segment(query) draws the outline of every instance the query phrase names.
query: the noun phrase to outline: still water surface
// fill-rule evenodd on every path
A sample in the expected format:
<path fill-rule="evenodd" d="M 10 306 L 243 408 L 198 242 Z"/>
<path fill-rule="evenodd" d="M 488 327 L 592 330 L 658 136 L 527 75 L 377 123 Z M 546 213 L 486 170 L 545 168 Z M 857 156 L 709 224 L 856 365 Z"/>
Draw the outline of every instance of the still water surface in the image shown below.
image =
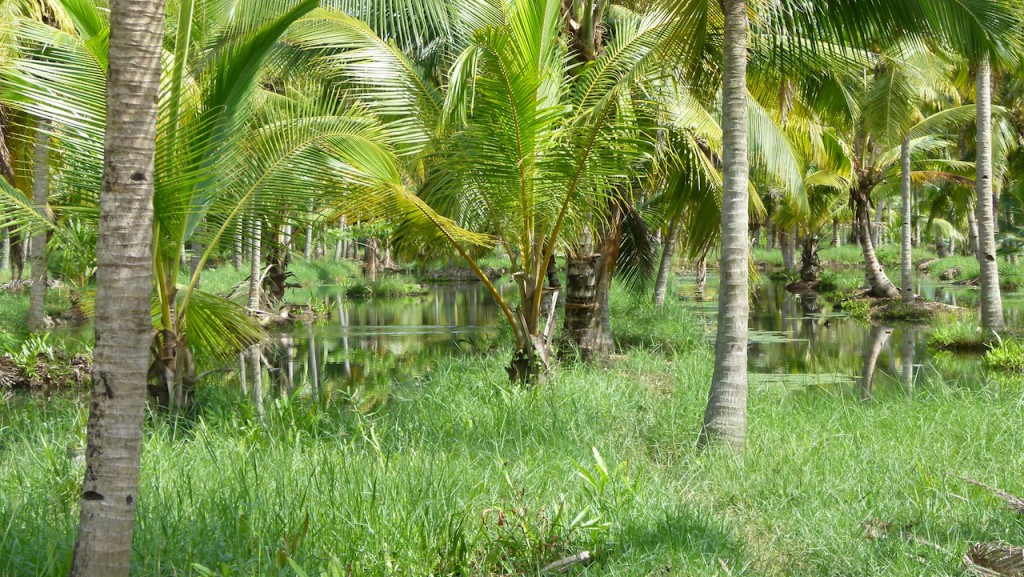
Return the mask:
<path fill-rule="evenodd" d="M 344 298 L 338 290 L 328 286 L 321 289 L 325 304 L 331 309 L 329 322 L 298 326 L 277 334 L 275 352 L 268 356 L 276 383 L 288 374 L 287 383 L 309 383 L 304 392 L 328 399 L 338 391 L 363 399 L 367 407 L 376 405 L 397 385 L 413 381 L 427 371 L 436 353 L 466 355 L 486 350 L 494 341 L 503 316 L 481 284 L 434 285 L 426 296 L 406 299 L 357 301 Z M 915 388 L 939 382 L 955 386 L 979 386 L 986 378 L 978 357 L 966 357 L 928 350 L 929 327 L 893 326 L 872 326 L 850 319 L 821 300 L 786 293 L 783 283 L 764 279 L 757 286 L 751 303 L 749 368 L 752 384 L 768 386 L 791 386 L 824 385 L 865 398 L 888 394 L 912 395 Z M 919 280 L 918 293 L 929 299 L 970 308 L 977 306 L 977 290 L 936 283 L 925 277 Z M 688 279 L 682 278 L 677 296 L 698 315 L 713 325 L 716 308 L 713 279 L 706 300 L 695 297 Z M 1014 321 L 1021 308 L 1013 295 L 1007 295 L 1009 323 Z"/>

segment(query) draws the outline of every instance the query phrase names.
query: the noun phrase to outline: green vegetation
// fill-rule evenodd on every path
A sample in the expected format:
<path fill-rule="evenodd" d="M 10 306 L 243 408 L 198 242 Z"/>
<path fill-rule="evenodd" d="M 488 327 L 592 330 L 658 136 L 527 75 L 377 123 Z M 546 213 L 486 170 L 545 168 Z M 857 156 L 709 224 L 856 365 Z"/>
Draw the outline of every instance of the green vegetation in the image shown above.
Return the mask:
<path fill-rule="evenodd" d="M 937 279 L 945 272 L 951 270 L 959 271 L 950 280 L 968 282 L 976 282 L 980 275 L 980 265 L 975 257 L 954 256 L 932 261 L 928 266 L 928 273 Z M 999 263 L 1000 284 L 1003 289 L 1014 290 L 1024 285 L 1024 265 L 1015 264 L 1002 260 Z"/>
<path fill-rule="evenodd" d="M 965 352 L 982 352 L 988 349 L 988 340 L 979 327 L 979 323 L 974 315 L 963 315 L 965 316 L 936 325 L 931 334 L 928 345 L 936 349 Z"/>
<path fill-rule="evenodd" d="M 1000 341 L 987 352 L 984 357 L 985 362 L 988 367 L 1000 370 L 1020 373 L 1024 371 L 1024 343 L 1017 339 L 1013 338 L 1008 338 Z"/>
<path fill-rule="evenodd" d="M 867 403 L 828 388 L 756 386 L 751 398 L 751 439 L 743 457 L 693 450 L 712 360 L 709 348 L 691 331 L 688 344 L 674 351 L 633 348 L 610 372 L 578 367 L 561 369 L 540 388 L 513 388 L 499 372 L 505 353 L 476 360 L 436 359 L 430 377 L 400 387 L 388 405 L 363 415 L 342 401 L 325 407 L 296 396 L 271 403 L 263 420 L 234 388 L 201 388 L 198 414 L 177 422 L 154 416 L 148 420 L 134 559 L 138 575 L 203 574 L 200 565 L 219 575 L 294 575 L 289 560 L 313 576 L 332 564 L 358 575 L 487 574 L 533 573 L 538 566 L 587 549 L 598 557 L 589 575 L 719 574 L 724 565 L 734 575 L 957 574 L 965 544 L 977 540 L 1024 540 L 1024 527 L 996 502 L 956 478 L 961 474 L 1021 493 L 1024 461 L 1019 451 L 1006 451 L 1022 442 L 1020 429 L 1003 425 L 1018 418 L 1020 387 L 940 387 L 917 391 L 913 404 L 897 396 Z M 77 516 L 81 463 L 68 455 L 83 448 L 87 405 L 77 397 L 13 398 L 0 401 L 0 522 L 0 536 L 0 574 L 13 575 L 66 575 Z"/>
<path fill-rule="evenodd" d="M 822 265 L 826 267 L 863 267 L 864 261 L 863 253 L 858 244 L 846 244 L 839 247 L 823 247 L 818 252 Z M 783 267 L 783 258 L 779 249 L 762 249 L 753 249 L 753 257 L 756 262 L 766 264 L 772 267 Z M 893 245 L 885 245 L 877 248 L 876 255 L 883 266 L 890 268 L 899 266 L 900 262 L 899 246 Z M 915 247 L 912 252 L 914 264 L 937 257 L 931 248 L 923 247 Z"/>

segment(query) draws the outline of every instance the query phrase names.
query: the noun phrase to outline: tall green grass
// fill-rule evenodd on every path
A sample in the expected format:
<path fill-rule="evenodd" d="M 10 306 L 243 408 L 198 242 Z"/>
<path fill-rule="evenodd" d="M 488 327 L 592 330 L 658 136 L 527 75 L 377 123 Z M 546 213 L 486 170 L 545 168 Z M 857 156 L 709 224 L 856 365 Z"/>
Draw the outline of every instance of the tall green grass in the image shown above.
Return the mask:
<path fill-rule="evenodd" d="M 1024 493 L 1024 428 L 1019 426 L 1022 389 L 1019 381 L 954 384 L 918 389 L 910 396 L 883 396 L 866 403 L 838 389 L 751 383 L 749 444 L 744 455 L 694 450 L 712 369 L 712 353 L 696 322 L 671 306 L 660 321 L 643 304 L 617 310 L 616 323 L 628 348 L 610 370 L 564 365 L 546 383 L 530 388 L 510 386 L 502 369 L 509 351 L 474 359 L 435 359 L 427 376 L 396 384 L 391 402 L 366 415 L 339 399 L 327 406 L 296 397 L 269 403 L 263 420 L 243 396 L 226 386 L 201 388 L 198 415 L 178 422 L 151 414 L 147 423 L 134 558 L 137 575 L 295 575 L 295 565 L 313 576 L 333 565 L 344 575 L 469 575 L 536 574 L 539 565 L 587 549 L 597 556 L 587 575 L 918 575 L 961 574 L 960 557 L 971 541 L 1001 539 L 1024 544 L 1024 524 L 994 500 L 956 478 L 963 474 L 1019 494 Z M 87 408 L 83 399 L 62 396 L 47 400 L 19 396 L 0 400 L 0 575 L 66 575 L 70 559 L 82 470 L 66 450 L 83 446 Z M 659 333 L 684 339 L 677 347 L 643 347 L 644 335 Z"/>

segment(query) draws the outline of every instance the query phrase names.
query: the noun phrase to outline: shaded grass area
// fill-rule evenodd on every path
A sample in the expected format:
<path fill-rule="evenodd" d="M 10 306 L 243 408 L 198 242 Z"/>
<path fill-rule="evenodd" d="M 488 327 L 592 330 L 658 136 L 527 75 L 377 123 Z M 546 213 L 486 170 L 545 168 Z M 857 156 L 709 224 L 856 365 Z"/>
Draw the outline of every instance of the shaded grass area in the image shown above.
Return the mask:
<path fill-rule="evenodd" d="M 392 401 L 374 412 L 362 415 L 341 398 L 327 407 L 296 397 L 269 402 L 264 420 L 237 390 L 224 386 L 200 389 L 200 413 L 176 423 L 151 415 L 147 429 L 134 556 L 136 575 L 222 574 L 229 575 L 295 575 L 292 563 L 313 575 L 332 566 L 355 575 L 445 575 L 534 574 L 540 565 L 586 549 L 598 556 L 587 575 L 959 575 L 961 555 L 971 541 L 1001 539 L 1024 544 L 1024 524 L 995 501 L 954 477 L 962 474 L 1019 494 L 1024 493 L 1024 429 L 1019 426 L 1023 392 L 1018 381 L 961 384 L 915 390 L 913 399 L 894 395 L 863 402 L 836 388 L 753 384 L 750 406 L 750 442 L 743 456 L 693 450 L 714 360 L 700 324 L 675 307 L 664 312 L 616 300 L 616 322 L 625 353 L 608 371 L 567 365 L 542 386 L 510 387 L 503 372 L 508 350 L 476 359 L 434 359 L 429 375 L 395 386 Z M 70 558 L 82 469 L 66 451 L 84 444 L 87 404 L 71 396 L 43 400 L 21 396 L 0 400 L 0 575 L 65 575 Z M 636 346 L 677 338 L 673 347 Z"/>

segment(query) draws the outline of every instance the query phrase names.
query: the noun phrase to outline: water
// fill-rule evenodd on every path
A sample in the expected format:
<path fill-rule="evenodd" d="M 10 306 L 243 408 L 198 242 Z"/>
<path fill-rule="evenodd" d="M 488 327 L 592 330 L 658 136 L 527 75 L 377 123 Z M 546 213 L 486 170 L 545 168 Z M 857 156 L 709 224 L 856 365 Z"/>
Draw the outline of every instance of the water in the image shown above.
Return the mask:
<path fill-rule="evenodd" d="M 273 387 L 291 389 L 302 382 L 310 385 L 297 392 L 328 400 L 340 392 L 358 398 L 368 409 L 381 401 L 396 383 L 408 383 L 427 371 L 431 360 L 439 354 L 471 354 L 487 350 L 497 338 L 499 322 L 503 320 L 500 310 L 481 283 L 434 285 L 427 295 L 413 298 L 358 300 L 346 299 L 338 287 L 322 287 L 319 306 L 330 311 L 324 322 L 294 326 L 276 333 L 265 354 Z M 500 287 L 503 292 L 515 290 L 511 287 Z"/>
<path fill-rule="evenodd" d="M 277 334 L 266 355 L 272 389 L 296 390 L 293 385 L 308 383 L 297 392 L 329 400 L 342 392 L 367 409 L 385 400 L 396 386 L 408 385 L 430 370 L 430 362 L 440 354 L 471 355 L 493 347 L 503 317 L 484 287 L 477 283 L 432 286 L 426 296 L 406 299 L 348 300 L 333 286 L 321 290 L 322 307 L 330 310 L 329 320 L 311 325 L 299 325 Z M 763 279 L 757 284 L 751 304 L 749 367 L 752 387 L 822 387 L 867 399 L 881 395 L 913 395 L 915 389 L 937 383 L 956 386 L 978 386 L 986 377 L 978 358 L 933 351 L 927 345 L 930 327 L 900 325 L 872 327 L 835 311 L 823 300 L 785 292 L 785 283 Z M 965 307 L 977 306 L 977 289 L 936 283 L 922 276 L 916 289 L 927 299 Z M 678 295 L 694 313 L 713 322 L 716 309 L 713 278 L 707 300 L 693 296 L 692 283 L 683 278 Z M 1022 307 L 1012 305 L 1019 296 L 1010 294 L 1007 298 L 1010 322 Z M 510 285 L 501 290 L 514 291 Z"/>
<path fill-rule="evenodd" d="M 791 294 L 785 290 L 785 282 L 764 279 L 754 290 L 751 307 L 748 369 L 752 386 L 795 387 L 822 386 L 838 392 L 869 398 L 881 395 L 913 395 L 915 389 L 939 383 L 954 386 L 977 386 L 987 379 L 979 358 L 934 350 L 927 346 L 932 327 L 899 323 L 871 326 L 833 309 L 824 299 Z M 917 281 L 916 292 L 927 299 L 967 308 L 976 308 L 979 296 L 976 289 L 938 283 L 922 275 Z M 684 287 L 682 296 L 693 310 L 713 321 L 717 303 L 699 299 Z M 1020 308 L 1007 305 L 1008 321 L 1016 317 Z M 858 276 L 860 272 L 845 273 Z"/>

